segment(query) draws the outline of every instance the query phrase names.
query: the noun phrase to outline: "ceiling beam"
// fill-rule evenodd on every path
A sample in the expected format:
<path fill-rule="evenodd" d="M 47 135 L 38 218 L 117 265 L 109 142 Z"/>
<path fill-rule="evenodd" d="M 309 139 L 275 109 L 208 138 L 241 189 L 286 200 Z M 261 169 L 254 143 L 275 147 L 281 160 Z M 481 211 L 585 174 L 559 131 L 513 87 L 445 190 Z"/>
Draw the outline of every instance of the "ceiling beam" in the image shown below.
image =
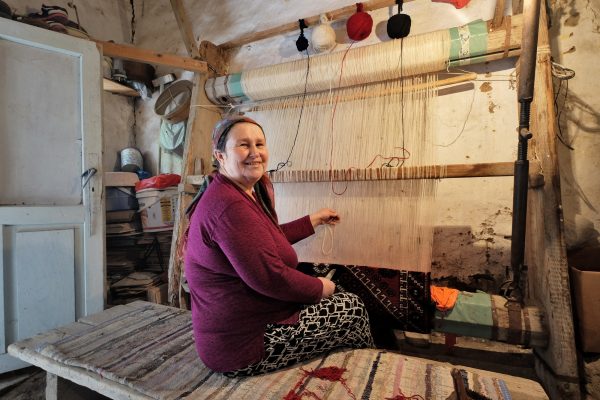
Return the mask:
<path fill-rule="evenodd" d="M 189 20 L 184 9 L 182 0 L 170 0 L 173 12 L 177 21 L 181 35 L 187 50 L 190 57 L 195 58 L 199 58 L 199 54 L 198 47 L 191 28 Z"/>
<path fill-rule="evenodd" d="M 95 42 L 102 48 L 103 55 L 122 59 L 147 63 L 166 66 L 195 72 L 206 73 L 208 70 L 206 62 L 186 57 L 139 48 L 131 46 L 96 40 Z"/>

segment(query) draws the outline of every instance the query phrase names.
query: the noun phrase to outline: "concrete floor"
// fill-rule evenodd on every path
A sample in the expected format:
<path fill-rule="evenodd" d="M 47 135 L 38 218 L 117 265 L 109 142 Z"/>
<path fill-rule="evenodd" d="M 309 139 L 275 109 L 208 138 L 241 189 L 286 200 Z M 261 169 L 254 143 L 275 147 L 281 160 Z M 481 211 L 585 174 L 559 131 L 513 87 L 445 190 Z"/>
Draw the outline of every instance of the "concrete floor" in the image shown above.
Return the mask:
<path fill-rule="evenodd" d="M 20 370 L 6 373 L 0 375 L 0 397 L 4 400 L 41 400 L 45 399 L 45 389 L 46 375 L 45 371 L 35 367 L 30 367 Z"/>

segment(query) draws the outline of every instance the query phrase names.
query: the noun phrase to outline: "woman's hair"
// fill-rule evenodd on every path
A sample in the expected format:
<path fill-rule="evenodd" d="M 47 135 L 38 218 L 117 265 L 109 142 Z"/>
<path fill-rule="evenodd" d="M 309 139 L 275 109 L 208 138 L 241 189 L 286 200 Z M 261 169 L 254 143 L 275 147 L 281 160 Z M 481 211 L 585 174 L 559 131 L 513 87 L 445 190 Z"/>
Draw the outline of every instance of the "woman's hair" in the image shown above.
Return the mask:
<path fill-rule="evenodd" d="M 231 116 L 225 117 L 216 123 L 212 133 L 212 143 L 213 151 L 217 150 L 224 153 L 227 139 L 229 133 L 234 126 L 239 123 L 250 123 L 256 125 L 262 130 L 262 126 L 252 119 L 242 115 Z M 220 166 L 218 161 L 215 157 L 213 164 L 213 168 L 219 169 Z"/>

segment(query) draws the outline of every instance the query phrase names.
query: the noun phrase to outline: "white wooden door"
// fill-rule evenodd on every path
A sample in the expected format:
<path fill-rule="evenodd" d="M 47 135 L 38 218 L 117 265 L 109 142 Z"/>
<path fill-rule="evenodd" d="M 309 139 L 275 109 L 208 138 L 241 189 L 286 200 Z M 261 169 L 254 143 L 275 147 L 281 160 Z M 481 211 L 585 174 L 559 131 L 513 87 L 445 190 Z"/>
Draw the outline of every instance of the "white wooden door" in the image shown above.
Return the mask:
<path fill-rule="evenodd" d="M 5 350 L 9 344 L 55 327 L 69 323 L 78 317 L 103 310 L 105 265 L 103 188 L 102 180 L 101 95 L 100 54 L 93 42 L 80 39 L 0 18 L 0 373 L 22 367 L 26 364 L 8 355 Z"/>

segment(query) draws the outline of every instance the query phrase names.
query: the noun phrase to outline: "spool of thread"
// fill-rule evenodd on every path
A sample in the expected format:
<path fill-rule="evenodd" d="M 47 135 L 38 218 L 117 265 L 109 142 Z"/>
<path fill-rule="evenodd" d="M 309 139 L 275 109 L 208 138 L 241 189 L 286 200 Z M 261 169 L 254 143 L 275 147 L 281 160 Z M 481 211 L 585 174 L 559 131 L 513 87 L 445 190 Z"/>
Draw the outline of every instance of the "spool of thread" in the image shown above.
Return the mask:
<path fill-rule="evenodd" d="M 143 158 L 141 153 L 138 149 L 134 148 L 126 148 L 120 151 L 121 161 L 121 171 L 128 172 L 136 172 L 143 168 Z"/>
<path fill-rule="evenodd" d="M 336 35 L 334 30 L 330 25 L 326 15 L 321 13 L 320 18 L 320 24 L 312 29 L 312 43 L 313 49 L 317 52 L 322 52 L 327 51 L 333 48 L 336 44 Z"/>

